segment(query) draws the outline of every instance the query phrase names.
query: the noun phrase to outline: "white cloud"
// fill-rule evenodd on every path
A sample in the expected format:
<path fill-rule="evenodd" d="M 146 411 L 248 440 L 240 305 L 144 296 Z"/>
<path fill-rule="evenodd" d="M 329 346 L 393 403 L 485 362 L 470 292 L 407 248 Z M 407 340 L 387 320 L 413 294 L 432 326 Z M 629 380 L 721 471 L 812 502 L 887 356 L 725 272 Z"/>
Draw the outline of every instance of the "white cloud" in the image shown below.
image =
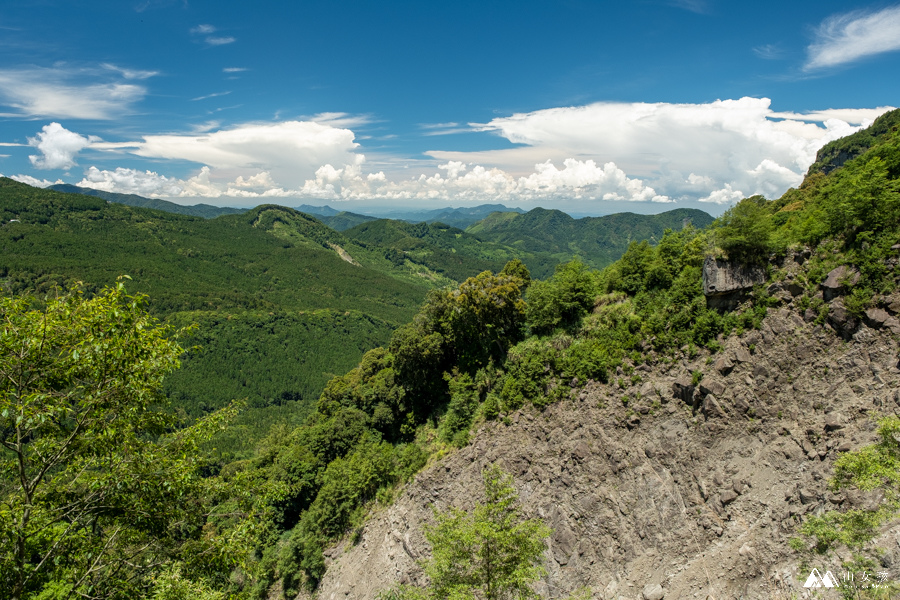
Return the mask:
<path fill-rule="evenodd" d="M 362 159 L 338 169 L 328 163 L 316 171 L 314 179 L 307 180 L 298 192 L 304 196 L 337 200 L 381 199 L 388 200 L 432 199 L 464 201 L 502 201 L 576 199 L 669 202 L 669 198 L 658 194 L 639 180 L 628 177 L 611 162 L 601 167 L 590 160 L 582 161 L 567 158 L 561 170 L 549 162 L 534 164 L 534 171 L 528 176 L 516 178 L 503 170 L 453 161 L 438 166 L 440 173 L 430 176 L 423 174 L 399 181 L 388 180 L 383 172 L 361 176 Z"/>
<path fill-rule="evenodd" d="M 113 171 L 100 170 L 92 165 L 86 172 L 84 178 L 75 185 L 111 192 L 141 195 L 147 197 L 156 197 L 160 196 L 175 197 L 180 196 L 184 190 L 177 180 L 167 178 L 149 170 L 145 171 L 123 168 L 118 168 Z"/>
<path fill-rule="evenodd" d="M 519 146 L 500 150 L 471 152 L 430 151 L 431 161 L 384 155 L 369 163 L 360 152 L 350 125 L 370 122 L 370 117 L 326 112 L 304 121 L 244 124 L 220 131 L 213 122 L 182 135 L 154 135 L 137 142 L 93 142 L 92 151 L 126 151 L 148 158 L 195 162 L 200 170 L 187 179 L 168 178 L 151 171 L 89 169 L 83 184 L 104 189 L 172 198 L 311 198 L 337 200 L 531 202 L 582 201 L 600 203 L 608 201 L 657 202 L 698 201 L 724 205 L 757 193 L 772 198 L 799 184 L 821 145 L 864 127 L 887 109 L 827 109 L 803 114 L 771 111 L 769 99 L 746 98 L 701 104 L 596 103 L 588 106 L 555 108 L 498 118 L 486 124 L 469 124 L 470 129 L 497 134 Z"/>
<path fill-rule="evenodd" d="M 14 180 L 34 187 L 45 188 L 51 185 L 64 183 L 61 179 L 54 182 L 44 179 L 38 179 L 32 176 L 23 174 L 9 176 L 9 178 Z"/>
<path fill-rule="evenodd" d="M 808 48 L 808 59 L 805 66 L 805 70 L 813 70 L 836 66 L 857 61 L 866 57 L 892 51 L 900 50 L 900 6 L 891 6 L 875 12 L 867 11 L 855 11 L 828 17 L 815 31 L 815 40 Z"/>
<path fill-rule="evenodd" d="M 213 25 L 207 24 L 201 24 L 189 30 L 193 34 L 202 34 L 204 35 L 213 33 L 217 30 Z"/>
<path fill-rule="evenodd" d="M 287 121 L 273 124 L 246 124 L 230 129 L 190 135 L 160 135 L 146 136 L 133 152 L 143 157 L 186 160 L 219 169 L 243 169 L 242 175 L 255 173 L 265 169 L 280 183 L 289 186 L 299 185 L 311 177 L 322 164 L 352 164 L 356 160 L 354 136 L 352 131 L 308 121 Z"/>
<path fill-rule="evenodd" d="M 210 46 L 216 46 L 229 44 L 235 42 L 236 38 L 229 36 L 216 36 L 210 35 L 219 30 L 216 27 L 210 24 L 202 24 L 190 29 L 190 33 L 196 35 L 203 35 L 205 43 Z"/>
<path fill-rule="evenodd" d="M 198 101 L 217 97 L 224 96 L 228 95 L 232 93 L 231 91 L 222 92 L 214 93 L 203 96 L 192 98 L 191 101 Z"/>
<path fill-rule="evenodd" d="M 124 68 L 108 63 L 102 63 L 101 67 L 108 70 L 116 72 L 126 79 L 136 79 L 143 80 L 160 74 L 156 71 L 141 70 Z"/>
<path fill-rule="evenodd" d="M 226 73 L 236 73 L 248 71 L 248 69 L 247 68 L 237 67 L 225 67 L 227 68 L 223 68 L 223 72 Z"/>
<path fill-rule="evenodd" d="M 229 36 L 210 36 L 204 39 L 208 45 L 213 46 L 225 45 L 230 44 L 236 41 L 236 38 Z"/>
<path fill-rule="evenodd" d="M 730 184 L 725 184 L 724 188 L 712 192 L 706 197 L 699 199 L 700 202 L 714 203 L 722 205 L 731 204 L 740 200 L 746 196 L 741 190 L 734 190 Z"/>
<path fill-rule="evenodd" d="M 323 125 L 340 128 L 352 128 L 370 124 L 374 121 L 371 115 L 355 115 L 343 112 L 323 112 L 315 115 L 309 118 L 310 121 Z"/>
<path fill-rule="evenodd" d="M 69 70 L 61 68 L 37 68 L 24 70 L 6 69 L 0 70 L 0 102 L 16 111 L 7 116 L 88 119 L 106 120 L 115 118 L 131 111 L 133 106 L 146 95 L 146 89 L 139 85 L 114 81 L 100 81 L 96 71 L 84 70 Z"/>
<path fill-rule="evenodd" d="M 553 108 L 499 118 L 485 124 L 472 124 L 481 130 L 497 134 L 520 146 L 501 150 L 470 152 L 431 151 L 427 154 L 439 160 L 492 165 L 513 174 L 528 177 L 533 171 L 533 165 L 549 160 L 556 163 L 571 159 L 605 164 L 611 162 L 630 177 L 639 180 L 658 195 L 677 200 L 725 197 L 719 191 L 729 189 L 775 197 L 800 181 L 819 148 L 829 141 L 852 133 L 889 109 L 829 109 L 804 115 L 772 112 L 769 99 L 742 98 L 701 104 L 598 103 L 585 106 Z"/>
<path fill-rule="evenodd" d="M 92 143 L 100 139 L 95 137 L 86 137 L 63 128 L 59 123 L 54 122 L 43 127 L 36 137 L 28 139 L 29 145 L 35 147 L 41 155 L 30 155 L 29 159 L 34 167 L 40 169 L 68 169 L 76 164 L 75 159 L 76 154 Z"/>

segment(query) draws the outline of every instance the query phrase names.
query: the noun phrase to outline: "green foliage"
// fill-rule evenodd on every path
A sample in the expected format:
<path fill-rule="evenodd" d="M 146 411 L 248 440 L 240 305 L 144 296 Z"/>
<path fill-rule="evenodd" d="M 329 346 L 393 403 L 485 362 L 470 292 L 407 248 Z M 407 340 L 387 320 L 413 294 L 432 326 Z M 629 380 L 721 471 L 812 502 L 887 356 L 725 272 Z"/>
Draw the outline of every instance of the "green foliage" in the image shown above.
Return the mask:
<path fill-rule="evenodd" d="M 811 539 L 815 552 L 824 553 L 843 546 L 858 552 L 878 534 L 880 526 L 900 514 L 900 418 L 891 416 L 881 420 L 878 431 L 879 441 L 854 452 L 842 454 L 835 463 L 835 474 L 829 485 L 835 492 L 848 487 L 866 491 L 880 490 L 883 494 L 883 500 L 875 510 L 855 509 L 842 512 L 831 511 L 821 516 L 809 516 L 801 527 L 801 533 Z"/>
<path fill-rule="evenodd" d="M 730 259 L 746 263 L 763 262 L 774 248 L 772 241 L 773 228 L 769 212 L 766 209 L 766 200 L 761 196 L 754 196 L 742 200 L 724 213 L 717 222 L 716 233 L 716 242 Z"/>
<path fill-rule="evenodd" d="M 178 365 L 177 336 L 146 314 L 144 297 L 127 295 L 121 282 L 87 301 L 77 289 L 40 303 L 27 298 L 0 297 L 0 317 L 3 323 L 0 350 L 0 515 L 0 574 L 12 599 L 23 598 L 49 586 L 65 595 L 89 593 L 92 598 L 134 597 L 156 569 L 199 553 L 215 555 L 226 541 L 215 535 L 200 536 L 206 521 L 205 500 L 212 488 L 198 474 L 204 462 L 197 446 L 234 413 L 234 408 L 215 414 L 187 429 L 170 434 L 173 418 L 162 410 L 165 401 L 160 391 L 163 377 Z M 212 560 L 203 567 L 209 573 L 231 568 Z M 236 548 L 231 548 L 232 560 L 240 558 Z"/>
<path fill-rule="evenodd" d="M 445 374 L 445 379 L 449 386 L 450 400 L 447 410 L 438 429 L 439 437 L 442 441 L 458 447 L 464 446 L 468 441 L 469 430 L 479 406 L 479 395 L 472 379 L 468 374 L 456 371 L 452 374 Z"/>
<path fill-rule="evenodd" d="M 470 226 L 465 230 L 484 240 L 514 247 L 519 251 L 518 255 L 528 266 L 534 277 L 545 278 L 551 276 L 556 265 L 572 259 L 573 254 L 586 264 L 596 269 L 603 268 L 616 261 L 634 240 L 658 241 L 666 229 L 679 230 L 688 222 L 699 228 L 708 226 L 714 219 L 702 211 L 691 209 L 678 209 L 654 215 L 640 215 L 629 213 L 574 219 L 561 211 L 536 208 L 524 214 L 496 213 Z"/>
<path fill-rule="evenodd" d="M 595 278 L 587 267 L 577 259 L 559 266 L 550 280 L 533 282 L 529 289 L 527 298 L 528 302 L 526 311 L 528 324 L 536 334 L 546 334 L 559 327 L 572 329 L 593 305 L 597 289 Z"/>
<path fill-rule="evenodd" d="M 545 573 L 540 561 L 545 547 L 545 539 L 552 531 L 536 519 L 523 520 L 511 476 L 495 465 L 483 471 L 485 502 L 477 504 L 471 514 L 452 507 L 446 512 L 435 512 L 436 523 L 426 529 L 426 536 L 432 548 L 432 558 L 424 564 L 430 580 L 429 586 L 425 589 L 402 586 L 385 593 L 381 598 L 416 599 L 493 600 L 539 598 L 530 586 Z"/>

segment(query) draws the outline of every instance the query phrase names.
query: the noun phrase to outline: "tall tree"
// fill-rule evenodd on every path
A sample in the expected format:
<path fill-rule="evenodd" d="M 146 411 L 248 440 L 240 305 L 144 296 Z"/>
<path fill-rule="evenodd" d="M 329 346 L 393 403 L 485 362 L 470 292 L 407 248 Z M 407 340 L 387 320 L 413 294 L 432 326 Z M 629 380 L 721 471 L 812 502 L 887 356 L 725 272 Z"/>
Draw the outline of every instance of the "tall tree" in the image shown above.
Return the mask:
<path fill-rule="evenodd" d="M 160 388 L 164 375 L 177 366 L 182 351 L 172 333 L 145 313 L 143 296 L 128 296 L 121 282 L 88 300 L 75 290 L 40 304 L 29 298 L 0 297 L 0 576 L 11 599 L 16 600 L 53 587 L 53 597 L 113 598 L 140 595 L 149 583 L 149 577 L 190 545 L 193 556 L 210 555 L 210 545 L 198 535 L 205 523 L 197 442 L 224 417 L 221 413 L 194 427 L 171 434 L 172 417 L 164 411 Z"/>

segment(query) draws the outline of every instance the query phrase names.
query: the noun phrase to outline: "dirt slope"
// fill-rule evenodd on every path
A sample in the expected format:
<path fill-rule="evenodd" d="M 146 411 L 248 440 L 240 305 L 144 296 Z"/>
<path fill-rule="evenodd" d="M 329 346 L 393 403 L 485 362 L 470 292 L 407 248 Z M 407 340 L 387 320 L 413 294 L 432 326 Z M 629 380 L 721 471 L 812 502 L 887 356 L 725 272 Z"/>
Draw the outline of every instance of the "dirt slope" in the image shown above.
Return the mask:
<path fill-rule="evenodd" d="M 837 454 L 874 441 L 877 415 L 900 413 L 900 372 L 894 334 L 863 326 L 846 342 L 828 327 L 812 326 L 788 308 L 771 311 L 761 330 L 725 340 L 725 353 L 636 369 L 643 379 L 627 389 L 594 383 L 573 392 L 574 399 L 550 407 L 542 414 L 530 407 L 513 414 L 509 426 L 499 422 L 482 426 L 469 445 L 419 474 L 391 506 L 372 515 L 356 545 L 346 541 L 329 552 L 329 569 L 317 595 L 326 600 L 370 598 L 396 581 L 417 582 L 424 576 L 415 561 L 428 555 L 421 525 L 431 519 L 431 505 L 471 507 L 480 488 L 480 469 L 496 461 L 513 474 L 527 515 L 541 517 L 554 529 L 546 555 L 547 576 L 537 586 L 542 596 L 554 598 L 588 585 L 594 598 L 658 598 L 658 584 L 666 598 L 772 598 L 809 597 L 799 578 L 800 559 L 787 546 L 802 515 L 872 501 L 854 493 L 832 494 L 826 487 Z M 897 529 L 885 533 L 883 564 L 894 582 L 900 579 Z M 702 371 L 701 386 L 691 387 L 690 372 Z M 812 566 L 838 571 L 839 560 Z"/>

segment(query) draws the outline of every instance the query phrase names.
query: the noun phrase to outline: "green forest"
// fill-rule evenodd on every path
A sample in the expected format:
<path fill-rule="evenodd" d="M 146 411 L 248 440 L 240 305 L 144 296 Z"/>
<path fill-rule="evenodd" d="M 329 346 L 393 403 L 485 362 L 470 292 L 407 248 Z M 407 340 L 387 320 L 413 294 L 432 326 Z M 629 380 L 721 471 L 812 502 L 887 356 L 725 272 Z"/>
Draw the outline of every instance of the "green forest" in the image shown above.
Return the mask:
<path fill-rule="evenodd" d="M 108 204 L 99 199 L 37 190 L 0 180 L 4 268 L 5 372 L 23 373 L 26 358 L 50 365 L 27 381 L 4 382 L 3 532 L 0 577 L 14 583 L 14 598 L 67 598 L 83 592 L 101 598 L 269 598 L 275 589 L 285 598 L 316 588 L 325 571 L 324 549 L 357 529 L 374 506 L 389 504 L 399 488 L 424 466 L 468 443 L 472 428 L 487 420 L 509 424 L 509 414 L 525 405 L 541 409 L 572 398 L 586 381 L 638 376 L 636 366 L 671 362 L 684 353 L 720 350 L 720 337 L 757 327 L 775 302 L 763 284 L 734 312 L 709 309 L 702 291 L 702 263 L 709 255 L 765 267 L 769 283 L 780 277 L 773 258 L 803 247 L 811 249 L 800 301 L 826 319 L 828 307 L 814 297 L 818 285 L 835 265 L 852 264 L 861 274 L 846 299 L 847 309 L 859 315 L 898 285 L 898 275 L 885 266 L 900 233 L 900 136 L 893 112 L 880 118 L 872 132 L 838 141 L 856 153 L 835 168 L 812 169 L 802 185 L 777 199 L 745 198 L 706 228 L 690 213 L 656 235 L 626 237 L 623 254 L 601 268 L 549 242 L 536 249 L 566 259 L 532 271 L 528 260 L 487 245 L 487 230 L 502 231 L 527 214 L 464 232 L 437 224 L 416 226 L 374 220 L 338 234 L 302 212 L 271 206 L 206 220 Z M 805 531 L 822 545 L 852 538 L 856 521 L 835 515 Z M 166 502 L 174 493 L 187 513 L 146 517 L 139 507 Z M 71 498 L 91 497 L 88 488 L 114 503 L 79 501 L 78 522 L 62 518 Z M 53 323 L 54 343 L 49 347 L 38 342 L 41 322 Z M 137 404 L 121 412 L 107 399 L 127 393 Z M 97 473 L 125 474 L 121 490 Z M 112 368 L 128 374 L 121 382 L 99 376 Z M 443 263 L 443 252 L 463 255 L 458 263 Z M 553 210 L 533 216 L 565 223 Z M 890 518 L 900 507 L 893 505 L 873 520 Z M 21 511 L 36 506 L 29 526 Z M 516 245 L 512 235 L 490 243 Z M 865 477 L 864 464 L 846 477 Z M 886 457 L 865 464 L 884 468 Z M 110 285 L 121 272 L 132 278 Z"/>

